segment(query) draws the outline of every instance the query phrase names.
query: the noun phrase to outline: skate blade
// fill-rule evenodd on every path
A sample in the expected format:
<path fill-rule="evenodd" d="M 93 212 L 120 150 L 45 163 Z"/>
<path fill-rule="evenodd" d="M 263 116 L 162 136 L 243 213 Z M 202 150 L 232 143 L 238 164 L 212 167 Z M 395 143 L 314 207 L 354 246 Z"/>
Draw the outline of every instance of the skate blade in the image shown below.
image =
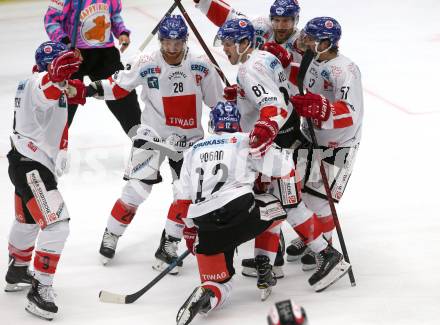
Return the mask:
<path fill-rule="evenodd" d="M 274 274 L 274 277 L 277 279 L 283 278 L 284 276 L 283 267 L 281 266 L 274 266 L 272 270 Z"/>
<path fill-rule="evenodd" d="M 203 289 L 200 287 L 195 290 L 191 296 L 184 304 L 179 310 L 177 315 L 176 317 L 177 325 L 185 325 L 189 324 L 196 315 L 192 313 L 190 309 L 191 309 L 192 305 L 199 300 L 203 293 Z"/>
<path fill-rule="evenodd" d="M 302 264 L 302 270 L 305 271 L 305 272 L 314 270 L 316 268 L 316 264 Z"/>
<path fill-rule="evenodd" d="M 44 310 L 40 308 L 32 302 L 30 301 L 28 301 L 26 307 L 25 305 L 25 310 L 31 314 L 38 317 L 43 319 L 46 320 L 52 321 L 55 315 L 55 313 L 47 311 Z"/>
<path fill-rule="evenodd" d="M 351 265 L 343 260 L 342 259 L 329 273 L 329 274 L 315 284 L 313 287 L 316 292 L 321 292 L 336 282 L 346 274 L 351 269 Z"/>
<path fill-rule="evenodd" d="M 101 262 L 103 266 L 106 266 L 112 259 L 110 258 L 106 258 L 108 257 L 101 256 Z"/>
<path fill-rule="evenodd" d="M 267 288 L 261 289 L 261 293 L 260 295 L 261 301 L 265 301 L 270 295 L 272 291 L 272 287 L 270 286 Z"/>
<path fill-rule="evenodd" d="M 286 260 L 289 262 L 294 262 L 299 260 L 302 255 L 290 255 L 286 254 Z"/>
<path fill-rule="evenodd" d="M 164 271 L 169 265 L 161 260 L 157 259 L 156 258 L 156 263 L 152 265 L 152 268 L 157 271 L 160 272 Z M 176 266 L 168 273 L 172 275 L 177 275 L 179 272 L 179 266 Z"/>
<path fill-rule="evenodd" d="M 244 276 L 256 278 L 257 277 L 257 273 L 255 268 L 247 267 L 243 267 L 242 270 L 242 275 Z M 278 279 L 284 278 L 284 274 L 282 266 L 274 266 L 273 269 L 274 276 L 277 280 Z"/>
<path fill-rule="evenodd" d="M 256 278 L 257 277 L 257 273 L 255 268 L 247 267 L 243 267 L 242 270 L 242 274 L 243 276 L 252 277 Z"/>
<path fill-rule="evenodd" d="M 26 290 L 24 289 L 29 289 L 29 288 L 31 285 L 30 284 L 22 283 L 11 284 L 7 283 L 4 289 L 5 292 L 18 292 Z"/>

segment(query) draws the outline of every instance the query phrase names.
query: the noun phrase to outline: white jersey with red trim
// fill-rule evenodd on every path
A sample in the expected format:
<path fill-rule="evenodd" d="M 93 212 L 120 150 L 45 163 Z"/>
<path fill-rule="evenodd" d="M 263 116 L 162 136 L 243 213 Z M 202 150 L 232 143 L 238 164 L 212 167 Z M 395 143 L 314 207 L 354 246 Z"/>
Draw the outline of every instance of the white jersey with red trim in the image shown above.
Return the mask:
<path fill-rule="evenodd" d="M 251 132 L 255 123 L 260 117 L 265 117 L 277 122 L 279 129 L 285 124 L 293 109 L 292 105 L 289 100 L 290 87 L 284 70 L 280 62 L 275 56 L 268 52 L 264 51 L 254 50 L 245 62 L 239 66 L 237 78 L 238 88 L 237 104 L 241 115 L 241 125 L 243 132 Z"/>
<path fill-rule="evenodd" d="M 270 147 L 263 158 L 255 159 L 250 156 L 249 137 L 248 133 L 225 133 L 217 135 L 213 135 L 197 142 L 190 149 L 185 152 L 179 181 L 176 182 L 177 199 L 192 201 L 188 213 L 188 218 L 193 218 L 203 215 L 220 208 L 229 202 L 245 194 L 253 192 L 254 182 L 260 172 L 268 176 L 281 177 L 288 176 L 294 168 L 294 163 L 290 151 L 281 149 L 274 146 Z"/>
<path fill-rule="evenodd" d="M 141 54 L 131 66 L 129 70 L 123 70 L 116 72 L 111 78 L 102 81 L 105 99 L 111 99 L 118 98 L 131 91 L 141 84 L 142 88 L 141 98 L 145 105 L 141 118 L 141 126 L 138 130 L 137 137 L 147 140 L 155 139 L 161 141 L 168 141 L 171 137 L 173 143 L 177 143 L 184 149 L 189 143 L 194 142 L 203 137 L 204 133 L 201 123 L 202 109 L 202 101 L 210 108 L 216 106 L 217 102 L 223 100 L 223 86 L 220 79 L 213 66 L 204 56 L 194 56 L 188 49 L 180 65 L 171 65 L 165 62 L 162 54 L 159 50 L 150 54 Z"/>
<path fill-rule="evenodd" d="M 67 105 L 67 98 L 64 88 L 50 81 L 47 72 L 42 73 L 35 73 L 28 79 L 19 82 L 15 98 L 15 103 L 13 133 L 11 137 L 12 142 L 18 152 L 25 156 L 42 164 L 54 173 L 56 157 L 61 149 L 66 149 L 68 144 L 67 118 L 68 114 Z"/>
<path fill-rule="evenodd" d="M 348 58 L 338 53 L 338 56 L 332 60 L 319 62 L 315 60 L 312 61 L 304 78 L 304 86 L 308 91 L 316 94 L 320 94 L 327 98 L 334 106 L 327 121 L 320 123 L 315 123 L 315 131 L 318 143 L 320 145 L 328 147 L 349 147 L 354 146 L 360 142 L 363 113 L 363 94 L 360 70 L 356 64 Z M 305 118 L 302 122 L 302 128 L 305 135 L 310 138 Z"/>

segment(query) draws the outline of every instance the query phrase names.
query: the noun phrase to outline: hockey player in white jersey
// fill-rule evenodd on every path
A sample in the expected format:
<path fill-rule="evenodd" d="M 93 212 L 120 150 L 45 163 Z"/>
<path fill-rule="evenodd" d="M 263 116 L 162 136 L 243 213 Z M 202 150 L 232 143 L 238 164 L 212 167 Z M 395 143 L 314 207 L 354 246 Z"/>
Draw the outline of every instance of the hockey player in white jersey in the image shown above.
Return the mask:
<path fill-rule="evenodd" d="M 7 156 L 9 163 L 8 173 L 15 190 L 15 220 L 10 231 L 8 248 L 10 261 L 6 277 L 5 292 L 22 290 L 26 285 L 31 285 L 27 298 L 26 311 L 45 319 L 51 320 L 58 311 L 54 298 L 52 283 L 62 251 L 69 233 L 69 215 L 64 201 L 57 187 L 57 177 L 61 176 L 66 167 L 66 153 L 68 144 L 67 123 L 67 103 L 84 104 L 85 88 L 79 80 L 68 80 L 72 74 L 78 70 L 81 60 L 77 53 L 68 49 L 65 44 L 54 42 L 45 42 L 38 47 L 35 54 L 36 65 L 32 76 L 20 82 L 16 91 L 13 130 L 11 137 L 11 149 Z M 29 274 L 28 269 L 34 253 L 33 263 L 34 275 Z"/>
<path fill-rule="evenodd" d="M 128 180 L 123 189 L 121 197 L 116 201 L 109 217 L 99 252 L 104 258 L 104 263 L 113 258 L 118 240 L 132 220 L 139 205 L 147 199 L 154 185 L 162 181 L 159 168 L 167 155 L 174 181 L 179 177 L 182 160 L 182 152 L 188 148 L 196 141 L 202 138 L 204 133 L 201 121 L 203 103 L 212 108 L 219 100 L 223 99 L 223 87 L 220 79 L 213 66 L 203 57 L 194 55 L 187 47 L 188 29 L 181 15 L 172 15 L 164 18 L 160 24 L 158 32 L 161 48 L 151 54 L 141 54 L 128 70 L 119 71 L 107 80 L 92 83 L 88 88 L 90 93 L 107 100 L 118 99 L 128 94 L 138 86 L 142 86 L 141 98 L 145 105 L 141 118 L 141 125 L 133 141 L 133 146 L 129 163 L 124 179 Z M 181 207 L 179 202 L 174 202 L 170 207 L 166 224 L 159 247 L 155 254 L 158 263 L 152 267 L 160 271 L 177 258 L 177 245 L 182 236 L 183 223 L 179 218 Z M 172 273 L 177 273 L 179 268 L 175 268 Z"/>
<path fill-rule="evenodd" d="M 177 325 L 187 325 L 197 313 L 206 313 L 223 305 L 230 295 L 232 290 L 233 262 L 234 249 L 239 245 L 255 237 L 255 242 L 272 242 L 272 253 L 255 246 L 255 260 L 257 271 L 257 287 L 262 289 L 261 298 L 265 300 L 276 282 L 270 261 L 275 253 L 278 245 L 278 240 L 271 241 L 279 232 L 279 226 L 286 213 L 281 203 L 275 196 L 266 193 L 258 195 L 254 195 L 254 183 L 260 173 L 267 177 L 280 178 L 289 178 L 296 173 L 291 151 L 272 145 L 268 147 L 264 156 L 253 157 L 249 134 L 238 132 L 240 116 L 236 105 L 232 102 L 220 103 L 211 111 L 210 122 L 211 128 L 216 134 L 199 141 L 185 153 L 181 176 L 178 185 L 178 199 L 186 201 L 189 206 L 187 213 L 183 215 L 186 226 L 184 234 L 189 250 L 195 252 L 202 284 L 196 288 L 178 312 Z M 308 282 L 318 291 L 323 290 L 345 274 L 351 266 L 343 261 L 341 255 L 328 244 L 320 233 L 310 244 L 317 251 L 325 256 L 326 272 L 314 273 Z M 306 228 L 316 228 L 316 217 L 306 222 Z M 294 209 L 298 214 L 305 211 L 299 206 Z M 312 230 L 312 234 L 317 234 L 317 230 Z"/>
<path fill-rule="evenodd" d="M 247 17 L 242 13 L 233 8 L 223 0 L 194 0 L 197 6 L 207 17 L 211 22 L 220 27 L 228 20 L 236 18 L 247 18 L 251 21 L 255 29 L 255 48 L 261 48 L 265 42 L 272 42 L 279 44 L 291 54 L 290 60 L 299 63 L 303 57 L 302 44 L 298 44 L 299 31 L 297 27 L 299 20 L 300 6 L 296 0 L 275 0 L 270 9 L 269 15 L 252 18 Z"/>
<path fill-rule="evenodd" d="M 242 123 L 244 132 L 250 129 L 250 144 L 252 156 L 264 155 L 266 149 L 274 142 L 283 148 L 290 148 L 293 138 L 290 132 L 282 132 L 283 128 L 279 131 L 279 125 L 289 118 L 292 107 L 288 100 L 284 105 L 281 99 L 286 92 L 284 87 L 286 83 L 284 72 L 278 59 L 268 52 L 252 49 L 253 33 L 252 24 L 246 19 L 233 19 L 226 22 L 218 31 L 217 38 L 222 43 L 224 51 L 232 64 L 240 64 L 238 72 L 238 92 L 237 103 L 242 115 L 247 117 Z M 288 221 L 314 253 L 318 253 L 322 261 L 321 266 L 309 279 L 309 284 L 313 286 L 316 291 L 322 291 L 343 276 L 351 266 L 342 260 L 342 255 L 323 239 L 320 227 L 315 227 L 317 215 L 307 207 L 301 199 L 301 183 L 292 175 L 288 178 L 273 180 L 271 184 L 271 189 L 274 195 L 280 199 L 283 205 L 287 209 Z M 256 248 L 270 251 L 277 246 L 272 244 L 272 238 L 266 241 L 256 242 Z M 276 249 L 270 257 L 271 265 L 275 262 Z"/>
<path fill-rule="evenodd" d="M 179 199 L 187 202 L 189 209 L 183 216 L 186 226 L 184 232 L 188 248 L 196 255 L 202 284 L 194 290 L 177 314 L 177 325 L 188 324 L 199 313 L 206 314 L 212 309 L 221 307 L 230 295 L 232 288 L 232 278 L 235 272 L 233 265 L 234 248 L 256 236 L 262 238 L 272 235 L 272 229 L 277 226 L 286 215 L 280 203 L 274 196 L 267 194 L 256 200 L 253 191 L 254 182 L 259 172 L 269 176 L 283 177 L 290 174 L 295 167 L 290 153 L 269 145 L 263 158 L 253 159 L 250 155 L 249 134 L 240 132 L 240 114 L 234 102 L 219 102 L 210 115 L 210 129 L 216 133 L 195 143 L 193 147 L 185 152 L 180 179 L 177 186 Z M 257 286 L 265 292 L 276 284 L 268 257 L 256 250 L 256 257 L 258 273 Z"/>
<path fill-rule="evenodd" d="M 363 115 L 363 98 L 361 76 L 359 69 L 354 62 L 340 53 L 338 45 L 341 35 L 341 27 L 335 19 L 330 17 L 318 17 L 309 21 L 302 32 L 303 42 L 314 52 L 315 56 L 308 69 L 304 79 L 304 85 L 308 92 L 304 96 L 298 95 L 291 98 L 297 112 L 304 117 L 302 127 L 306 136 L 310 139 L 305 118 L 312 118 L 314 129 L 331 188 L 333 200 L 337 202 L 341 199 L 351 174 L 360 140 Z M 317 214 L 323 231 L 327 239 L 331 240 L 332 232 L 335 226 L 319 169 L 319 163 L 310 150 L 309 157 L 309 162 L 305 173 L 303 198 L 307 206 Z M 288 260 L 296 260 L 307 250 L 302 240 L 298 238 L 287 248 Z M 306 254 L 302 257 L 303 269 L 313 269 L 315 265 L 315 259 L 312 254 Z"/>
<path fill-rule="evenodd" d="M 297 27 L 299 20 L 300 7 L 297 0 L 275 0 L 270 8 L 268 16 L 261 16 L 253 18 L 249 18 L 241 12 L 233 8 L 223 0 L 194 0 L 197 6 L 207 17 L 214 24 L 219 27 L 223 25 L 226 21 L 235 18 L 246 18 L 251 21 L 255 29 L 255 48 L 268 51 L 277 57 L 285 70 L 287 78 L 290 84 L 289 94 L 294 95 L 298 93 L 296 85 L 296 80 L 298 72 L 298 68 L 302 58 L 304 47 L 299 37 L 300 32 Z M 298 139 L 297 146 L 299 146 L 303 140 L 299 125 L 299 118 L 297 115 L 293 125 L 297 131 L 294 136 Z"/>

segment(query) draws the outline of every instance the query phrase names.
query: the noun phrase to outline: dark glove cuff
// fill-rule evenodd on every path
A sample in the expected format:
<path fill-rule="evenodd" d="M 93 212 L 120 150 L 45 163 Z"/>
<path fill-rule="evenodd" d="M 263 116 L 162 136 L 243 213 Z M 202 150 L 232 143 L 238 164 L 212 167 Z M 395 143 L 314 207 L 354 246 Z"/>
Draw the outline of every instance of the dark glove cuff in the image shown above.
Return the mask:
<path fill-rule="evenodd" d="M 96 94 L 98 93 L 97 89 L 96 89 L 90 85 L 86 87 L 86 97 L 92 97 Z"/>
<path fill-rule="evenodd" d="M 61 41 L 63 43 L 66 45 L 69 45 L 71 42 L 70 38 L 67 36 L 66 36 L 62 38 Z"/>

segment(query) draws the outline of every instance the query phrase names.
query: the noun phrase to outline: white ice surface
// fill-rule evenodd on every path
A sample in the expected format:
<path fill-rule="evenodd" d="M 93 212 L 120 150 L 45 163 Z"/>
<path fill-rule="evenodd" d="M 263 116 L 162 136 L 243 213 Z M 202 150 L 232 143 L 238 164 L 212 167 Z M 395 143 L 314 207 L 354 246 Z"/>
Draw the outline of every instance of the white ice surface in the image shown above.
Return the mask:
<path fill-rule="evenodd" d="M 235 275 L 235 289 L 230 304 L 206 318 L 196 318 L 192 324 L 224 325 L 264 324 L 267 311 L 275 301 L 292 298 L 306 308 L 311 325 L 370 324 L 440 324 L 440 239 L 438 146 L 440 114 L 438 77 L 440 73 L 440 2 L 436 0 L 376 0 L 362 1 L 334 0 L 302 1 L 300 26 L 314 16 L 330 15 L 338 19 L 344 29 L 340 49 L 358 64 L 363 74 L 365 105 L 363 139 L 354 172 L 344 198 L 337 208 L 357 282 L 357 287 L 350 287 L 348 276 L 323 293 L 315 294 L 307 284 L 308 275 L 301 271 L 299 264 L 287 264 L 284 269 L 286 274 L 267 301 L 260 302 L 254 279 L 243 278 L 240 274 Z M 174 324 L 177 310 L 199 281 L 195 260 L 192 256 L 186 259 L 180 276 L 167 276 L 133 305 L 112 305 L 98 302 L 98 292 L 102 289 L 123 293 L 131 293 L 138 290 L 157 275 L 151 268 L 171 197 L 169 171 L 163 167 L 164 182 L 156 186 L 147 202 L 139 208 L 137 216 L 120 241 L 114 262 L 105 267 L 100 265 L 98 251 L 101 238 L 109 213 L 123 186 L 122 174 L 130 143 L 105 105 L 95 100 L 90 100 L 85 107 L 79 109 L 70 132 L 70 146 L 73 160 L 71 173 L 60 179 L 59 188 L 65 199 L 71 216 L 71 232 L 58 268 L 55 283 L 60 310 L 54 322 L 61 324 Z M 34 49 L 47 38 L 43 28 L 43 17 L 47 1 L 29 1 L 22 3 L 0 4 L 1 49 L 0 54 L 0 258 L 0 273 L 5 274 L 7 267 L 7 248 L 9 228 L 13 219 L 13 188 L 8 178 L 6 154 L 9 149 L 8 135 L 11 131 L 15 88 L 18 81 L 28 75 L 32 67 Z M 124 0 L 123 16 L 128 27 L 133 31 L 131 48 L 124 58 L 134 55 L 138 47 L 170 5 L 171 1 L 147 0 Z M 24 312 L 25 293 L 8 294 L 0 292 L 0 324 L 34 324 L 42 322 Z M 267 15 L 272 0 L 235 0 L 233 5 L 250 16 Z M 192 5 L 192 1 L 184 0 L 184 5 L 209 45 L 216 30 Z M 230 67 L 220 49 L 215 48 L 213 53 L 231 81 L 235 70 Z M 239 248 L 239 253 L 235 260 L 236 272 L 240 273 L 240 258 L 252 256 L 252 247 L 250 243 Z M 190 36 L 190 47 L 198 48 L 195 38 Z M 146 51 L 157 48 L 158 44 L 155 39 Z M 287 239 L 293 238 L 293 232 L 285 228 Z"/>

